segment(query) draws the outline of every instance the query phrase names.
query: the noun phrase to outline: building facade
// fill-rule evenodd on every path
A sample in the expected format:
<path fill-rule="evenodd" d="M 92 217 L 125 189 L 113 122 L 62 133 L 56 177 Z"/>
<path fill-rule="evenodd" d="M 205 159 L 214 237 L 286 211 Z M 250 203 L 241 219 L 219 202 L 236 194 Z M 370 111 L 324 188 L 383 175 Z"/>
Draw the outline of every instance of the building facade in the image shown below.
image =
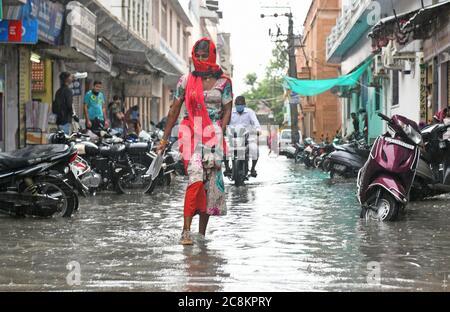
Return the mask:
<path fill-rule="evenodd" d="M 337 94 L 341 98 L 343 131 L 347 135 L 354 131 L 350 113 L 357 113 L 362 127 L 366 112 L 368 123 L 368 139 L 371 143 L 382 133 L 387 130 L 386 125 L 378 116 L 379 112 L 389 115 L 400 114 L 419 123 L 429 123 L 436 112 L 448 105 L 448 60 L 445 56 L 448 49 L 448 35 L 445 30 L 448 24 L 440 15 L 445 14 L 449 1 L 427 1 L 419 2 L 403 0 L 385 1 L 354 0 L 344 2 L 342 13 L 327 40 L 327 62 L 341 64 L 341 74 L 345 75 L 355 70 L 367 61 L 371 61 L 371 65 L 355 87 L 338 90 Z"/>
<path fill-rule="evenodd" d="M 217 30 L 221 15 L 214 3 L 195 0 L 81 0 L 77 1 L 23 0 L 10 0 L 2 4 L 4 15 L 0 23 L 0 118 L 0 151 L 10 151 L 32 144 L 45 143 L 46 136 L 57 127 L 50 113 L 54 95 L 59 87 L 59 74 L 63 71 L 87 73 L 87 78 L 75 81 L 72 87 L 74 94 L 74 110 L 83 120 L 83 109 L 84 94 L 91 88 L 94 81 L 99 80 L 103 82 L 103 88 L 108 104 L 116 94 L 124 100 L 126 110 L 137 104 L 140 109 L 141 122 L 145 130 L 149 129 L 152 122 L 158 122 L 167 114 L 173 98 L 173 92 L 180 77 L 191 69 L 190 50 L 195 40 L 201 37 L 215 35 L 212 39 L 218 42 Z M 229 37 L 223 36 L 219 50 L 224 54 L 223 63 L 230 68 Z M 17 29 L 27 29 L 24 34 Z"/>
<path fill-rule="evenodd" d="M 325 46 L 327 37 L 330 33 L 341 11 L 340 4 L 341 0 L 314 0 L 311 5 L 304 24 L 304 32 L 302 46 L 296 50 L 297 60 L 298 78 L 303 79 L 316 80 L 334 78 L 339 74 L 339 65 L 327 63 Z M 312 137 L 316 140 L 332 139 L 341 127 L 341 117 L 340 119 L 341 108 L 337 98 L 332 92 L 327 92 L 318 96 L 301 98 L 301 113 L 299 126 L 303 131 L 304 137 Z"/>

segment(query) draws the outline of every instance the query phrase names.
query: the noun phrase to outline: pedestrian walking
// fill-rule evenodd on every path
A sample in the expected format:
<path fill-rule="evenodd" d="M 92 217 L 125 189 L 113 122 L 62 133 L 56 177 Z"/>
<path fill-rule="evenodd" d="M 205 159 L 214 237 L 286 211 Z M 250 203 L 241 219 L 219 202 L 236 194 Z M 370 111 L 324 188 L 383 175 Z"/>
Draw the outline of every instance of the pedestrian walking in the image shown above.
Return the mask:
<path fill-rule="evenodd" d="M 216 62 L 216 46 L 210 39 L 203 38 L 194 45 L 192 55 L 195 71 L 181 77 L 178 83 L 174 101 L 169 113 L 164 135 L 160 143 L 159 152 L 163 151 L 166 147 L 173 128 L 181 112 L 184 103 L 184 118 L 179 131 L 180 147 L 189 181 L 188 187 L 186 191 L 184 209 L 184 226 L 181 241 L 182 245 L 192 245 L 191 230 L 192 219 L 195 215 L 200 214 L 199 233 L 205 237 L 210 216 L 221 216 L 226 214 L 226 200 L 222 167 L 223 157 L 226 147 L 224 140 L 224 134 L 231 117 L 233 98 L 231 80 L 223 74 L 221 67 Z"/>
<path fill-rule="evenodd" d="M 66 135 L 70 135 L 72 130 L 72 122 L 74 118 L 78 122 L 78 117 L 74 114 L 73 107 L 73 92 L 69 86 L 73 83 L 73 75 L 67 72 L 63 72 L 59 75 L 61 86 L 57 91 L 55 97 L 52 107 L 52 112 L 57 116 L 56 123 L 59 129 L 63 131 Z"/>

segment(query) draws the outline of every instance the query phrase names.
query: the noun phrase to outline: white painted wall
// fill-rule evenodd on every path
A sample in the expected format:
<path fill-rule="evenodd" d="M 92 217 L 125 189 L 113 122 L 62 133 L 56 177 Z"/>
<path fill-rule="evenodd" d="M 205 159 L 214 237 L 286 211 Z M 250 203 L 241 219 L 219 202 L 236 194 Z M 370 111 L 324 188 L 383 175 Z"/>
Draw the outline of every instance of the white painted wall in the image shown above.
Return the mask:
<path fill-rule="evenodd" d="M 420 122 L 420 59 L 418 56 L 416 59 L 415 70 L 409 75 L 400 74 L 399 83 L 400 94 L 399 95 L 399 105 L 392 107 L 392 82 L 393 81 L 389 80 L 389 86 L 387 92 L 387 98 L 388 110 L 391 115 L 398 114 L 406 117 L 418 123 Z"/>

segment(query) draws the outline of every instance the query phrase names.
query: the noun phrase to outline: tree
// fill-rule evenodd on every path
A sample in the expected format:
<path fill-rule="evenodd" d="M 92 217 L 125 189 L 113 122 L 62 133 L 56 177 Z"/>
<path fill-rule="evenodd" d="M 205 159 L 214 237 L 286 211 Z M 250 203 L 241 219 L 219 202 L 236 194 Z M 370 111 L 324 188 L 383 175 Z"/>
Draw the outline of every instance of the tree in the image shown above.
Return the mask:
<path fill-rule="evenodd" d="M 250 86 L 252 89 L 253 90 L 254 90 L 256 82 L 257 82 L 257 74 L 255 73 L 250 73 L 246 76 L 245 81 L 246 85 Z"/>
<path fill-rule="evenodd" d="M 284 44 L 278 43 L 272 51 L 272 57 L 266 68 L 265 77 L 257 84 L 258 76 L 254 73 L 249 73 L 246 77 L 246 84 L 252 88 L 243 95 L 247 98 L 249 105 L 255 106 L 262 101 L 270 107 L 274 114 L 276 123 L 281 126 L 284 120 L 283 108 L 284 104 L 283 100 L 284 90 L 282 86 L 284 77 L 286 74 L 288 66 L 288 50 Z"/>

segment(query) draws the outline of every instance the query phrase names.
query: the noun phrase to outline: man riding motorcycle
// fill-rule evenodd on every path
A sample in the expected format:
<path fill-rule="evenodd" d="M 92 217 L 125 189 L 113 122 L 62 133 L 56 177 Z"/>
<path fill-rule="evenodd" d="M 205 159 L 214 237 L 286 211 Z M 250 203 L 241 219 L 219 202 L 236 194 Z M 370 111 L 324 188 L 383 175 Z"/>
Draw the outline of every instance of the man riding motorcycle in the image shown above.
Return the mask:
<path fill-rule="evenodd" d="M 233 108 L 232 115 L 229 127 L 232 128 L 243 128 L 247 129 L 250 134 L 256 130 L 258 138 L 261 132 L 261 127 L 256 114 L 253 110 L 247 107 L 245 97 L 240 96 L 235 99 L 235 107 Z M 250 152 L 250 157 L 252 160 L 251 177 L 257 177 L 256 167 L 259 157 L 259 152 L 258 139 L 255 140 L 250 140 L 249 144 Z M 229 165 L 229 160 L 225 158 L 225 165 L 226 169 L 224 175 L 230 177 L 232 173 L 231 169 Z"/>

